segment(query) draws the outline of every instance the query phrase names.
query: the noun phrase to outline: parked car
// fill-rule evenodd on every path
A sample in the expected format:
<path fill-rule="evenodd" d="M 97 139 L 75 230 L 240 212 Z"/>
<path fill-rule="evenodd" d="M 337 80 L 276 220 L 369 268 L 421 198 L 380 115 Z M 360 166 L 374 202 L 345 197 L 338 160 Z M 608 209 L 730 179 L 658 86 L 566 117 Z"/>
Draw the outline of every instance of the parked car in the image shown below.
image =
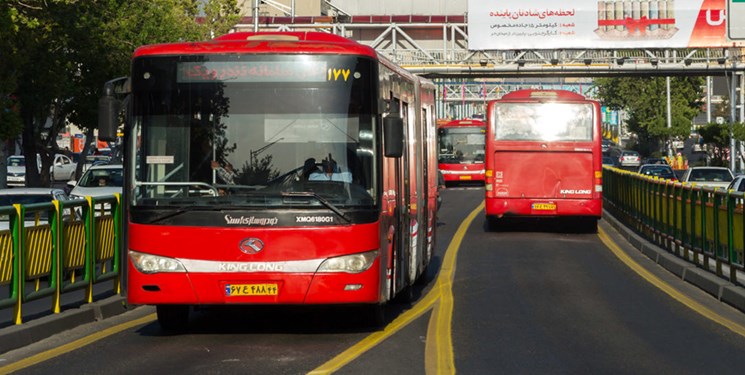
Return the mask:
<path fill-rule="evenodd" d="M 745 175 L 737 175 L 731 182 L 727 187 L 727 190 L 731 190 L 737 192 L 745 192 Z"/>
<path fill-rule="evenodd" d="M 682 182 L 690 183 L 694 183 L 700 186 L 705 186 L 719 188 L 727 188 L 734 179 L 734 176 L 728 168 L 724 167 L 700 166 L 698 167 L 691 167 L 684 173 L 681 179 Z"/>
<path fill-rule="evenodd" d="M 663 164 L 667 165 L 668 164 L 666 159 L 662 158 L 650 157 L 642 160 L 642 164 Z"/>
<path fill-rule="evenodd" d="M 7 180 L 7 186 L 16 187 L 26 186 L 26 161 L 24 155 L 16 155 L 8 157 L 7 162 L 8 168 L 6 182 Z M 50 169 L 50 178 L 54 181 L 67 181 L 75 178 L 75 172 L 77 165 L 67 156 L 63 154 L 55 154 L 53 163 Z M 41 171 L 41 158 L 37 153 L 37 166 L 39 171 Z"/>
<path fill-rule="evenodd" d="M 602 164 L 608 166 L 615 166 L 616 162 L 615 159 L 609 156 L 603 156 L 602 159 Z"/>
<path fill-rule="evenodd" d="M 27 205 L 30 204 L 50 202 L 54 200 L 62 201 L 70 199 L 68 195 L 62 189 L 56 188 L 18 188 L 0 189 L 0 207 L 11 206 L 15 204 Z M 36 225 L 38 220 L 38 224 L 43 224 L 47 222 L 48 218 L 47 211 L 39 212 L 38 218 L 35 213 L 27 213 L 24 220 L 26 226 Z M 4 230 L 9 228 L 9 215 L 0 215 L 0 230 Z M 63 218 L 67 219 L 73 211 L 69 209 L 65 209 L 63 213 Z M 77 218 L 79 214 L 75 211 Z"/>
<path fill-rule="evenodd" d="M 652 176 L 662 178 L 674 181 L 677 181 L 677 177 L 674 172 L 671 166 L 664 164 L 643 164 L 638 168 L 638 173 L 648 176 Z"/>
<path fill-rule="evenodd" d="M 87 196 L 91 196 L 95 197 L 113 195 L 116 193 L 122 193 L 123 189 L 123 166 L 120 164 L 105 164 L 101 165 L 94 165 L 89 168 L 77 182 L 72 180 L 67 183 L 72 189 L 70 193 L 71 198 L 83 198 Z"/>
<path fill-rule="evenodd" d="M 91 166 L 96 165 L 101 165 L 110 163 L 111 157 L 107 155 L 88 155 L 85 159 L 85 163 L 83 166 L 82 171 L 83 173 L 88 170 Z"/>
<path fill-rule="evenodd" d="M 638 167 L 641 165 L 640 156 L 638 152 L 630 150 L 624 150 L 620 152 L 617 164 L 622 167 Z"/>
<path fill-rule="evenodd" d="M 603 153 L 608 153 L 612 147 L 615 147 L 615 145 L 612 141 L 603 139 L 605 140 L 602 140 L 601 149 Z"/>

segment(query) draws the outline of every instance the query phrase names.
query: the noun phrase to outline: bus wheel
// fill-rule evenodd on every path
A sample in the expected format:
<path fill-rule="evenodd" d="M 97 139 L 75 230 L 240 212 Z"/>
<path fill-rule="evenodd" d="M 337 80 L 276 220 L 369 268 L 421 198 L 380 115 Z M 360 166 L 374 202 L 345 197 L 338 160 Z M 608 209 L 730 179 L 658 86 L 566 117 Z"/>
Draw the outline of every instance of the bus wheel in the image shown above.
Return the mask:
<path fill-rule="evenodd" d="M 189 305 L 157 305 L 156 308 L 157 319 L 161 327 L 166 331 L 182 331 L 186 329 L 188 325 L 189 313 Z"/>

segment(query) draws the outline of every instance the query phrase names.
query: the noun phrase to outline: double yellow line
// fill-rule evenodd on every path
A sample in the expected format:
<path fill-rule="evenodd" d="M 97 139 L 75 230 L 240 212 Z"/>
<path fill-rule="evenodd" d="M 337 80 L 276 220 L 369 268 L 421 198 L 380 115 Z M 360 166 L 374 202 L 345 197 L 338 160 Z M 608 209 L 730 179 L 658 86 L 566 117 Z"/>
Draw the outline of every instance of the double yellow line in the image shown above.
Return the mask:
<path fill-rule="evenodd" d="M 425 350 L 425 369 L 427 374 L 454 374 L 455 370 L 452 343 L 451 328 L 453 305 L 452 283 L 454 274 L 458 250 L 468 228 L 477 215 L 481 212 L 484 206 L 483 201 L 476 209 L 472 211 L 460 225 L 446 251 L 442 266 L 435 284 L 425 297 L 409 310 L 399 316 L 381 331 L 372 334 L 309 373 L 313 375 L 328 374 L 338 370 L 400 330 L 432 308 L 433 312 L 429 322 Z"/>

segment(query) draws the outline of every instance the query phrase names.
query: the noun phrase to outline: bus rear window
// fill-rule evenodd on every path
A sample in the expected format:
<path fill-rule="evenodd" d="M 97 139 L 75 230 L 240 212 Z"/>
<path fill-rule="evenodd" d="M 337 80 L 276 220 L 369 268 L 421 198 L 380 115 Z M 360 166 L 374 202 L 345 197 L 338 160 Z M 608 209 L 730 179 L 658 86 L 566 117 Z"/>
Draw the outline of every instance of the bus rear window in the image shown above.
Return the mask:
<path fill-rule="evenodd" d="M 593 134 L 593 109 L 591 104 L 569 103 L 539 102 L 535 103 L 499 103 L 494 106 L 494 133 L 496 140 L 545 141 L 591 141 Z"/>

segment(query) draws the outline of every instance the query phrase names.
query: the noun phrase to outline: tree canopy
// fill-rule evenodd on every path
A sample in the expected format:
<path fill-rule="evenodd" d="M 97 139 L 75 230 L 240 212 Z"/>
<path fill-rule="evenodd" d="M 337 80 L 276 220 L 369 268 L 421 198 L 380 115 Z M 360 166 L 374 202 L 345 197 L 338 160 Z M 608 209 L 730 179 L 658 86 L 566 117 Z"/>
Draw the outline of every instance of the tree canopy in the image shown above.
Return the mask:
<path fill-rule="evenodd" d="M 0 62 L 0 140 L 14 139 L 22 132 L 23 152 L 27 157 L 42 156 L 42 174 L 34 168 L 27 168 L 27 185 L 32 186 L 49 185 L 48 170 L 54 153 L 59 151 L 55 139 L 69 122 L 83 129 L 90 140 L 97 125 L 97 103 L 105 81 L 128 74 L 131 55 L 138 46 L 147 44 L 208 39 L 226 32 L 237 23 L 239 16 L 238 0 L 6 0 L 0 4 L 0 50 L 9 52 Z M 0 184 L 5 185 L 5 166 L 0 162 Z"/>
<path fill-rule="evenodd" d="M 690 133 L 693 118 L 700 112 L 701 98 L 701 87 L 704 83 L 704 77 L 671 77 L 670 82 L 671 106 L 671 127 L 667 127 L 667 86 L 665 77 L 624 77 L 620 78 L 597 78 L 594 82 L 597 88 L 598 98 L 607 106 L 615 110 L 624 110 L 628 115 L 627 122 L 628 130 L 636 134 L 638 138 L 637 150 L 645 154 L 650 154 L 664 146 L 665 142 L 671 138 L 686 139 Z"/>

